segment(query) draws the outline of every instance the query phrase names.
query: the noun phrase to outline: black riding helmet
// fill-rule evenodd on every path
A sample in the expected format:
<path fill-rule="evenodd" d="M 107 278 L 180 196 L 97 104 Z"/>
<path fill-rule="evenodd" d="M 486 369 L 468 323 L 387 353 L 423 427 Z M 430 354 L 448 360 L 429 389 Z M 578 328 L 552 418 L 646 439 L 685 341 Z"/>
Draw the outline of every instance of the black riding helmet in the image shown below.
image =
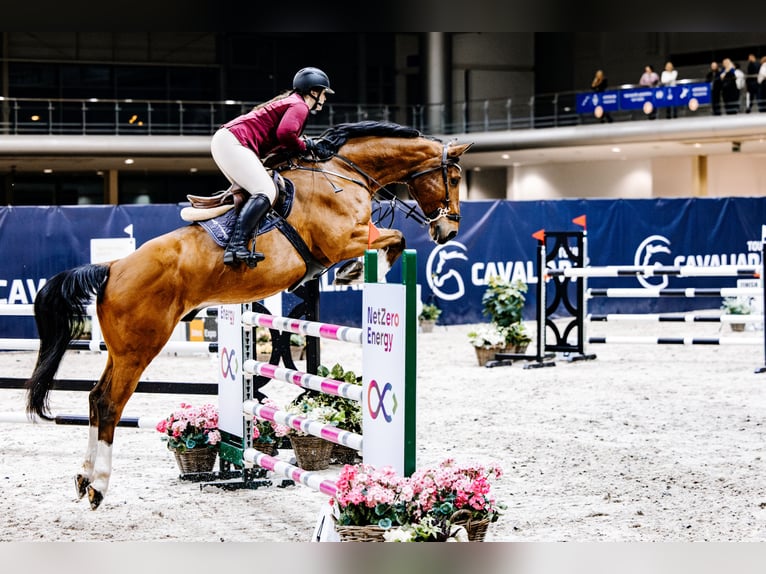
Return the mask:
<path fill-rule="evenodd" d="M 313 89 L 324 89 L 328 95 L 336 93 L 330 87 L 330 82 L 328 76 L 320 69 L 313 67 L 306 67 L 298 71 L 295 75 L 293 81 L 293 89 L 299 93 L 303 94 L 307 94 Z"/>

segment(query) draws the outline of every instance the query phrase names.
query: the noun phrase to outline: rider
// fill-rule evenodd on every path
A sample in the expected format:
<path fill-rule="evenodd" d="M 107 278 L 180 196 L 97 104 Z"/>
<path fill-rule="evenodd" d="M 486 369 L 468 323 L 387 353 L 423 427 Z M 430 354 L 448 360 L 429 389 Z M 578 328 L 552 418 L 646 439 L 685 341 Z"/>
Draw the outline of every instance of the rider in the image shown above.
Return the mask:
<path fill-rule="evenodd" d="M 223 125 L 212 137 L 211 150 L 214 161 L 228 180 L 250 194 L 240 211 L 233 233 L 224 253 L 225 265 L 237 266 L 239 261 L 246 261 L 253 267 L 266 257 L 261 253 L 248 251 L 248 239 L 276 198 L 276 193 L 272 181 L 260 160 L 278 147 L 283 147 L 289 151 L 316 151 L 316 145 L 314 141 L 301 135 L 309 113 L 313 114 L 322 109 L 327 94 L 333 94 L 327 74 L 315 67 L 305 67 L 294 75 L 292 90 L 283 93 Z"/>

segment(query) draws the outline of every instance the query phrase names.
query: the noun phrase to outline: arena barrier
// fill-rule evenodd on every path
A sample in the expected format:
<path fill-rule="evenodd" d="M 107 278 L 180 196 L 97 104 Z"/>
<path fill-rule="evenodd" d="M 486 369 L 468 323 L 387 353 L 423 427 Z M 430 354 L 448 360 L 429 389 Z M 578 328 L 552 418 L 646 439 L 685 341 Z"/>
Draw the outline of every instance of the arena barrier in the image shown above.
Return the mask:
<path fill-rule="evenodd" d="M 583 231 L 563 232 L 547 232 L 541 229 L 532 236 L 538 240 L 537 263 L 538 281 L 536 315 L 537 319 L 537 346 L 535 355 L 496 354 L 495 360 L 487 363 L 488 367 L 507 364 L 519 359 L 530 361 L 524 368 L 556 365 L 552 360 L 557 352 L 568 355 L 570 361 L 596 359 L 595 354 L 586 353 L 584 344 L 603 344 L 744 345 L 759 344 L 763 346 L 766 366 L 766 332 L 759 337 L 664 337 L 660 336 L 586 337 L 586 325 L 593 322 L 622 321 L 675 322 L 764 323 L 764 313 L 746 316 L 721 314 L 711 315 L 697 313 L 683 314 L 616 314 L 592 315 L 587 312 L 587 301 L 596 297 L 624 298 L 649 297 L 689 298 L 694 297 L 757 297 L 766 299 L 766 285 L 763 280 L 766 261 L 766 225 L 762 226 L 762 245 L 761 266 L 746 266 L 726 265 L 718 267 L 684 266 L 587 266 L 587 233 L 585 229 L 585 216 L 572 220 L 583 227 Z M 594 277 L 670 277 L 729 277 L 762 279 L 760 287 L 714 288 L 616 288 L 588 289 L 586 279 Z M 561 327 L 552 320 L 553 315 L 572 319 Z M 566 266 L 551 268 L 559 257 L 566 259 Z M 553 286 L 553 296 L 549 300 L 546 291 L 549 281 Z M 554 337 L 551 343 L 546 339 L 550 333 Z M 764 366 L 757 368 L 756 372 L 766 371 Z M 575 283 L 574 294 L 569 289 Z"/>
<path fill-rule="evenodd" d="M 219 310 L 219 347 L 222 367 L 219 374 L 219 427 L 222 439 L 219 455 L 222 460 L 246 470 L 262 468 L 330 495 L 335 493 L 335 482 L 324 475 L 302 469 L 288 462 L 264 454 L 252 447 L 252 419 L 272 421 L 360 451 L 366 463 L 381 467 L 390 466 L 403 475 L 411 475 L 415 468 L 415 389 L 417 323 L 414 312 L 416 308 L 416 254 L 414 250 L 405 250 L 402 256 L 402 284 L 377 283 L 377 251 L 371 250 L 365 254 L 365 280 L 362 305 L 363 321 L 362 329 L 286 317 L 278 317 L 252 310 L 251 304 L 222 306 Z M 313 356 L 307 356 L 307 370 L 316 372 L 319 365 L 318 344 L 322 338 L 361 345 L 364 368 L 362 387 L 296 370 L 254 360 L 255 352 L 254 330 L 258 325 L 286 333 L 299 333 L 315 343 Z M 265 396 L 254 382 L 258 378 L 279 381 L 358 401 L 362 404 L 364 435 L 359 435 L 260 404 Z"/>

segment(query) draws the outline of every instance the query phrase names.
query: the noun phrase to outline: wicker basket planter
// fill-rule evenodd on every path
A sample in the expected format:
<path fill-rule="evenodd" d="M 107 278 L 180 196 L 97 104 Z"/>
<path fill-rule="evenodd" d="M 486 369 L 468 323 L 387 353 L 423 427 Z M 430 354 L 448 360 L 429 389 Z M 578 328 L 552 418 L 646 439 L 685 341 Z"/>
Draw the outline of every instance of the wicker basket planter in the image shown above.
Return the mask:
<path fill-rule="evenodd" d="M 270 443 L 254 441 L 252 445 L 254 449 L 259 451 L 270 456 L 276 456 L 278 452 L 277 443 L 275 442 Z"/>
<path fill-rule="evenodd" d="M 450 525 L 461 526 L 465 528 L 467 532 L 469 542 L 480 542 L 484 541 L 488 527 L 490 523 L 489 518 L 478 520 L 471 518 L 471 512 L 465 509 L 461 509 L 452 514 L 450 521 Z"/>
<path fill-rule="evenodd" d="M 474 347 L 476 354 L 479 366 L 485 366 L 488 361 L 494 360 L 496 353 L 509 353 L 514 352 L 512 346 L 498 346 L 491 347 Z"/>
<path fill-rule="evenodd" d="M 312 435 L 300 436 L 291 434 L 289 438 L 297 461 L 297 466 L 305 470 L 323 470 L 328 468 L 334 444 L 321 438 Z"/>
<path fill-rule="evenodd" d="M 349 525 L 339 525 L 333 516 L 334 525 L 335 529 L 339 536 L 342 542 L 385 542 L 384 535 L 386 530 L 376 525 L 353 526 Z"/>
<path fill-rule="evenodd" d="M 344 465 L 347 464 L 353 465 L 361 461 L 361 454 L 355 449 L 345 446 L 346 445 L 333 444 L 331 456 L 331 463 Z"/>
<path fill-rule="evenodd" d="M 218 449 L 213 447 L 202 447 L 200 448 L 188 449 L 181 452 L 178 450 L 173 450 L 177 464 L 182 474 L 186 474 L 211 472 L 214 466 L 218 453 Z"/>

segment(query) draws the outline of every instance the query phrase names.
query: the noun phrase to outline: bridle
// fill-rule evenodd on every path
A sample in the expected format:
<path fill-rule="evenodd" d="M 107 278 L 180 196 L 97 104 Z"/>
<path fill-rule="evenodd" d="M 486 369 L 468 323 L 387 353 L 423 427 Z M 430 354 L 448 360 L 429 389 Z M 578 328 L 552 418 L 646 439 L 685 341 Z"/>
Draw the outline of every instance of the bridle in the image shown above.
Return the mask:
<path fill-rule="evenodd" d="M 417 206 L 408 207 L 392 192 L 370 175 L 354 162 L 341 154 L 337 153 L 333 156 L 347 165 L 369 182 L 367 183 L 349 176 L 319 167 L 310 167 L 298 165 L 291 165 L 295 169 L 317 172 L 347 180 L 367 189 L 373 195 L 381 195 L 395 207 L 404 213 L 405 217 L 414 219 L 419 225 L 428 225 L 442 218 L 457 222 L 461 220 L 461 215 L 449 212 L 449 168 L 453 166 L 462 171 L 457 159 L 448 158 L 449 147 L 452 142 L 442 145 L 442 152 L 440 164 L 411 174 L 399 183 L 403 183 L 409 186 L 417 179 L 437 170 L 441 170 L 445 193 L 441 206 L 427 214 L 421 214 L 416 211 Z M 330 182 L 336 193 L 343 190 Z"/>

